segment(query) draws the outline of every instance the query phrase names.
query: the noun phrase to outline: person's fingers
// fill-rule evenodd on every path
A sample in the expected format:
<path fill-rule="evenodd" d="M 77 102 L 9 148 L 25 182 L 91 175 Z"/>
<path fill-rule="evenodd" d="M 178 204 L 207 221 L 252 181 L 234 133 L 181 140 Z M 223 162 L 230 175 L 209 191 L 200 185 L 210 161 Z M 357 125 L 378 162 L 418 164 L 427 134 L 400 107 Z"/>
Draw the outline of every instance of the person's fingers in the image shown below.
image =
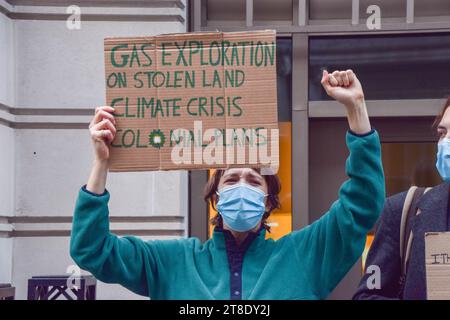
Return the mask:
<path fill-rule="evenodd" d="M 339 86 L 339 82 L 336 77 L 331 74 L 329 76 L 329 81 L 331 85 L 332 86 L 334 87 Z"/>
<path fill-rule="evenodd" d="M 349 78 L 346 71 L 342 71 L 341 73 L 340 71 L 340 76 L 343 81 L 344 86 L 347 87 L 351 84 L 350 83 Z"/>
<path fill-rule="evenodd" d="M 329 81 L 329 75 L 327 71 L 325 70 L 323 70 L 323 74 L 322 76 L 321 83 L 327 93 L 328 94 L 329 94 L 331 87 L 331 85 Z"/>
<path fill-rule="evenodd" d="M 113 123 L 108 119 L 107 118 L 105 123 L 106 127 L 113 133 L 114 136 L 116 133 L 116 129 Z"/>
<path fill-rule="evenodd" d="M 99 124 L 94 126 L 94 130 L 107 129 L 109 129 L 115 136 L 116 132 L 116 128 L 115 127 L 109 119 L 103 119 Z"/>
<path fill-rule="evenodd" d="M 341 75 L 340 71 L 334 71 L 332 74 L 332 76 L 336 79 L 338 83 L 337 85 L 339 86 L 343 86 L 344 83 L 342 78 Z"/>
<path fill-rule="evenodd" d="M 102 129 L 106 129 L 112 133 L 111 141 L 113 140 L 116 133 L 116 129 L 114 125 L 107 119 L 104 119 L 104 120 L 95 125 L 90 128 L 91 137 L 95 138 L 93 139 L 97 139 L 100 137 L 99 136 L 98 132 L 104 130 Z"/>
<path fill-rule="evenodd" d="M 95 114 L 102 110 L 108 112 L 112 113 L 114 112 L 114 108 L 113 108 L 109 106 L 99 106 L 101 107 L 96 107 L 95 110 Z"/>
<path fill-rule="evenodd" d="M 107 106 L 102 106 L 104 107 L 99 107 L 95 108 L 95 112 L 94 116 L 89 124 L 89 128 L 90 128 L 101 121 L 105 118 L 111 119 L 111 121 L 115 124 L 116 122 L 114 116 L 110 113 L 114 111 L 114 108 Z"/>
<path fill-rule="evenodd" d="M 324 86 L 324 87 L 329 85 L 328 80 L 328 72 L 325 70 L 323 70 L 321 82 L 322 86 Z"/>
<path fill-rule="evenodd" d="M 109 130 L 103 130 L 103 133 L 104 137 L 108 143 L 111 143 L 114 139 L 114 134 Z"/>
<path fill-rule="evenodd" d="M 103 140 L 104 135 L 105 135 L 107 130 L 103 130 L 102 129 L 98 130 L 92 130 L 91 133 L 91 137 L 97 140 Z"/>
<path fill-rule="evenodd" d="M 95 115 L 89 124 L 89 128 L 91 128 L 101 122 L 105 119 L 108 119 L 108 116 L 102 115 L 102 113 L 100 112 L 96 114 Z"/>
<path fill-rule="evenodd" d="M 353 84 L 354 80 L 355 82 L 355 77 L 356 77 L 353 71 L 354 70 L 349 69 L 347 71 L 346 69 L 347 76 L 349 79 L 350 84 Z"/>
<path fill-rule="evenodd" d="M 92 137 L 96 140 L 103 141 L 101 140 L 108 142 L 108 143 L 113 141 L 114 137 L 111 131 L 109 130 L 97 130 L 92 133 Z"/>
<path fill-rule="evenodd" d="M 92 119 L 91 125 L 90 123 L 89 129 L 91 136 L 94 137 L 93 133 L 98 130 L 100 129 L 101 122 L 97 124 L 94 124 Z"/>
<path fill-rule="evenodd" d="M 326 71 L 328 70 L 323 70 L 322 74 L 321 83 L 323 86 L 324 84 L 324 83 L 327 79 L 328 72 Z"/>
<path fill-rule="evenodd" d="M 116 121 L 113 115 L 112 114 L 102 110 L 98 112 L 94 117 L 95 120 L 94 123 L 97 123 L 106 118 L 107 119 L 108 119 L 113 123 L 114 123 L 115 125 Z"/>
<path fill-rule="evenodd" d="M 93 124 L 93 126 L 91 126 L 90 130 L 93 131 L 100 130 L 104 124 L 107 120 L 108 119 L 103 119 L 103 120 L 97 123 Z"/>

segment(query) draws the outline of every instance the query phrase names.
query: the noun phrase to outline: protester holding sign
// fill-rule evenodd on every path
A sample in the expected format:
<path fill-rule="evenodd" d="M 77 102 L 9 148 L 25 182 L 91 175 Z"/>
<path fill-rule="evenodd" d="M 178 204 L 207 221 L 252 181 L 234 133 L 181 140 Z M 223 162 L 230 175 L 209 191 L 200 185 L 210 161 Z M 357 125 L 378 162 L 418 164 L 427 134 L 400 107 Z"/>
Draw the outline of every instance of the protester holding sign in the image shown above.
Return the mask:
<path fill-rule="evenodd" d="M 392 196 L 387 199 L 385 205 L 374 240 L 367 256 L 366 265 L 367 270 L 375 270 L 365 274 L 353 299 L 396 299 L 415 300 L 427 298 L 427 289 L 425 265 L 425 232 L 435 232 L 450 231 L 449 185 L 450 181 L 450 101 L 449 98 L 434 123 L 439 138 L 436 167 L 444 183 L 431 188 L 420 188 L 412 187 L 407 191 Z"/>
<path fill-rule="evenodd" d="M 346 165 L 346 171 L 349 178 L 341 187 L 338 199 L 323 217 L 309 226 L 291 233 L 276 241 L 266 238 L 266 220 L 272 210 L 279 206 L 280 183 L 276 176 L 261 175 L 258 170 L 247 168 L 234 168 L 216 171 L 207 185 L 205 197 L 218 209 L 219 215 L 215 220 L 216 226 L 212 238 L 202 243 L 196 238 L 144 241 L 132 236 L 119 238 L 109 232 L 108 203 L 110 195 L 105 187 L 108 169 L 109 147 L 116 133 L 114 111 L 111 107 L 98 107 L 89 127 L 95 151 L 95 160 L 88 182 L 79 192 L 74 215 L 70 249 L 71 256 L 81 268 L 88 270 L 101 281 L 120 284 L 136 293 L 156 299 L 323 299 L 327 297 L 358 259 L 364 248 L 366 233 L 372 228 L 381 211 L 385 195 L 379 136 L 370 126 L 361 84 L 352 70 L 323 73 L 322 84 L 328 94 L 346 107 L 349 126 L 346 139 L 350 153 Z"/>

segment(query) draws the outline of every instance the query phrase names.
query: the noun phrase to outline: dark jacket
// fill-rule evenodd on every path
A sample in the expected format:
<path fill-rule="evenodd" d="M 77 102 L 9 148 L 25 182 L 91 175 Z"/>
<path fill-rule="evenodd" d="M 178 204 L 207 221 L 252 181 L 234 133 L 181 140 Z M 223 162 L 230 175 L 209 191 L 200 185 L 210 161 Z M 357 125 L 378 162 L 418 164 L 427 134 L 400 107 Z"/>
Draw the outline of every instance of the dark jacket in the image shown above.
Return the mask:
<path fill-rule="evenodd" d="M 366 268 L 372 265 L 379 266 L 381 275 L 380 289 L 369 289 L 366 284 L 369 277 L 374 274 L 373 272 L 365 273 L 353 298 L 355 299 L 426 299 L 425 247 L 424 233 L 432 231 L 447 231 L 447 212 L 449 193 L 449 184 L 443 183 L 433 188 L 419 199 L 418 206 L 421 210 L 421 214 L 413 217 L 411 221 L 413 237 L 410 260 L 403 293 L 399 295 L 400 286 L 399 282 L 401 267 L 399 244 L 400 240 L 400 224 L 403 205 L 407 191 L 387 198 L 379 223 L 377 231 L 366 261 Z"/>

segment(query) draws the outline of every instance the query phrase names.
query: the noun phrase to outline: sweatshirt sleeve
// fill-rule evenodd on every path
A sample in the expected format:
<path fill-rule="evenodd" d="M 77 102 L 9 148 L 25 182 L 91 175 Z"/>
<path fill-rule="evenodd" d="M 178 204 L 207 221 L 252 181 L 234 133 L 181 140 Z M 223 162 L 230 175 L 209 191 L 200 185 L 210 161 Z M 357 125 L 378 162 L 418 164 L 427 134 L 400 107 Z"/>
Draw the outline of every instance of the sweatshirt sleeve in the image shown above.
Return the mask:
<path fill-rule="evenodd" d="M 122 237 L 120 238 L 110 233 L 109 226 L 109 216 L 108 203 L 110 195 L 107 190 L 101 195 L 92 194 L 83 187 L 79 192 L 75 207 L 73 221 L 70 244 L 70 254 L 72 258 L 81 268 L 90 272 L 99 280 L 108 283 L 118 283 L 138 294 L 149 296 L 149 284 L 158 285 L 157 271 L 159 262 L 156 247 L 147 242 L 132 236 Z"/>
<path fill-rule="evenodd" d="M 346 174 L 350 178 L 341 185 L 339 192 L 339 199 L 333 203 L 330 209 L 317 221 L 305 228 L 292 232 L 289 236 L 300 268 L 306 272 L 312 288 L 318 298 L 325 299 L 337 285 L 359 258 L 363 251 L 366 239 L 366 235 L 376 222 L 383 207 L 385 196 L 385 184 L 381 158 L 381 148 L 378 134 L 375 130 L 369 134 L 360 136 L 347 132 L 346 141 L 350 154 L 346 162 Z"/>

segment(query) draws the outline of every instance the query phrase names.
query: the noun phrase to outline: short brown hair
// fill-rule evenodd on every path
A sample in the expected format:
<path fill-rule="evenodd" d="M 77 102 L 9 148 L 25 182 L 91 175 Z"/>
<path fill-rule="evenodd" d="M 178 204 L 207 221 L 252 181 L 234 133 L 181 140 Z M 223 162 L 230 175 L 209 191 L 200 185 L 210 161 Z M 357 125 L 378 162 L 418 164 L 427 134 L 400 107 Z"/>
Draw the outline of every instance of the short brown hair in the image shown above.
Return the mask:
<path fill-rule="evenodd" d="M 450 97 L 448 98 L 447 98 L 446 102 L 440 112 L 436 117 L 433 123 L 432 127 L 435 129 L 437 128 L 443 117 L 448 107 L 449 109 L 450 105 Z"/>
<path fill-rule="evenodd" d="M 262 220 L 263 226 L 266 230 L 270 232 L 270 227 L 266 223 L 267 218 L 268 218 L 273 210 L 282 207 L 279 199 L 279 195 L 281 188 L 281 183 L 277 175 L 262 175 L 266 182 L 268 189 L 268 194 L 267 201 L 269 209 L 264 213 Z M 216 210 L 216 206 L 217 198 L 216 193 L 221 178 L 226 170 L 220 169 L 216 169 L 209 179 L 205 187 L 204 192 L 204 200 L 209 204 L 211 204 L 213 209 Z M 220 214 L 216 214 L 211 220 L 211 224 L 215 226 L 222 224 L 222 219 Z M 256 168 L 252 169 L 260 174 L 260 169 Z"/>

